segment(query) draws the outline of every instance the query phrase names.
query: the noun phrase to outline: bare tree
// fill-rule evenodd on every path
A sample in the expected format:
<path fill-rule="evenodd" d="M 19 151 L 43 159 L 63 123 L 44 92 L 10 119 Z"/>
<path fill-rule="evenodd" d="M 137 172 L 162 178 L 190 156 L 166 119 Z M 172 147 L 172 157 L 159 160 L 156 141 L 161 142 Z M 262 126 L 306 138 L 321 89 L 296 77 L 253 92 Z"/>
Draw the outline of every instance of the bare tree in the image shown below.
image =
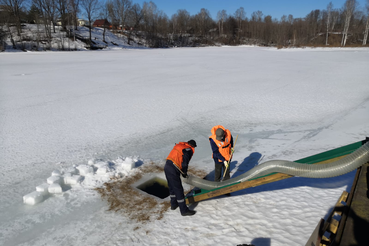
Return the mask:
<path fill-rule="evenodd" d="M 41 17 L 41 11 L 33 4 L 32 4 L 30 9 L 28 13 L 28 20 L 32 23 L 36 23 L 37 30 L 35 35 L 34 33 L 34 39 L 36 39 L 36 50 L 39 50 L 40 44 L 40 21 L 39 21 Z"/>
<path fill-rule="evenodd" d="M 143 14 L 142 9 L 140 5 L 136 3 L 137 4 L 132 5 L 129 12 L 128 11 L 128 16 L 127 21 L 128 23 L 132 28 L 129 29 L 128 34 L 128 44 L 130 44 L 132 32 L 136 31 L 138 28 L 143 18 Z"/>
<path fill-rule="evenodd" d="M 356 6 L 356 0 L 346 0 L 344 9 L 345 13 L 345 21 L 344 28 L 342 33 L 343 33 L 342 37 L 341 46 L 345 46 L 347 40 L 350 23 L 351 18 L 355 10 Z"/>
<path fill-rule="evenodd" d="M 203 8 L 202 8 L 198 14 L 195 17 L 197 21 L 201 35 L 206 36 L 207 33 L 210 28 L 213 21 L 211 18 L 210 12 L 207 9 Z"/>
<path fill-rule="evenodd" d="M 106 36 L 106 29 L 109 28 L 108 23 L 107 25 L 107 21 L 109 14 L 108 10 L 109 6 L 109 4 L 107 1 L 104 5 L 103 3 L 100 9 L 100 11 L 99 18 L 100 18 L 104 20 L 103 29 L 103 42 L 107 43 L 106 42 L 105 38 Z"/>
<path fill-rule="evenodd" d="M 337 22 L 340 15 L 340 12 L 337 10 L 333 10 L 332 12 L 331 10 L 331 15 L 332 17 L 331 22 L 332 20 L 331 28 L 331 32 L 335 31 L 334 30 L 334 28 Z"/>
<path fill-rule="evenodd" d="M 69 27 L 67 29 L 67 25 L 69 25 L 70 19 L 70 15 L 68 9 L 68 1 L 66 0 L 55 0 L 55 6 L 59 15 L 59 16 L 61 23 L 62 28 L 65 32 L 63 33 L 67 34 L 69 30 L 68 31 Z M 59 28 L 59 32 L 61 43 L 60 41 L 61 47 L 61 49 L 64 50 L 64 38 L 62 33 L 60 29 Z M 70 50 L 70 41 L 68 37 L 68 46 Z M 54 29 L 54 34 L 55 32 L 55 25 L 53 25 Z"/>
<path fill-rule="evenodd" d="M 113 2 L 112 0 L 107 0 L 105 4 L 106 8 L 108 12 L 108 19 L 110 20 L 113 27 L 113 29 L 119 29 L 119 18 Z"/>
<path fill-rule="evenodd" d="M 143 22 L 147 41 L 151 47 L 161 47 L 162 45 L 162 41 L 158 34 L 159 34 L 160 29 L 159 22 L 161 26 L 162 25 L 163 19 L 165 17 L 162 12 L 158 10 L 156 5 L 153 1 L 148 2 L 150 3 L 144 2 L 142 9 L 143 15 Z"/>
<path fill-rule="evenodd" d="M 170 23 L 172 33 L 171 38 L 172 43 L 176 42 L 181 44 L 182 45 L 186 45 L 188 40 L 189 39 L 183 35 L 187 32 L 187 31 L 189 24 L 190 18 L 190 14 L 185 10 L 178 10 L 177 13 L 173 14 L 171 18 Z"/>
<path fill-rule="evenodd" d="M 267 44 L 272 42 L 272 27 L 273 25 L 272 16 L 268 15 L 264 17 L 264 20 L 265 26 L 263 38 Z"/>
<path fill-rule="evenodd" d="M 56 17 L 57 7 L 56 9 L 56 4 L 54 0 L 32 0 L 35 5 L 41 12 L 42 17 L 44 26 L 45 34 L 47 40 L 49 44 L 50 49 L 52 37 L 51 33 L 51 29 L 52 27 L 55 34 L 55 29 L 54 25 Z"/>
<path fill-rule="evenodd" d="M 283 15 L 279 23 L 279 28 L 278 32 L 277 39 L 278 44 L 284 46 L 286 41 L 288 38 L 288 27 L 287 16 L 285 15 Z"/>
<path fill-rule="evenodd" d="M 67 7 L 68 5 L 68 1 L 66 0 L 57 0 L 55 1 L 56 5 L 55 5 L 59 13 L 61 21 L 62 27 L 65 31 L 66 29 L 66 28 L 68 20 L 68 11 Z"/>
<path fill-rule="evenodd" d="M 309 36 L 308 33 L 309 33 L 308 31 L 307 22 L 303 21 L 305 20 L 301 18 L 296 18 L 298 19 L 294 19 L 293 27 L 294 29 L 294 34 L 296 38 L 295 43 L 296 41 L 295 45 L 305 45 L 309 42 L 308 41 L 307 37 Z"/>
<path fill-rule="evenodd" d="M 134 4 L 131 8 L 129 14 L 129 18 L 128 18 L 131 24 L 129 25 L 133 26 L 133 29 L 137 29 L 141 22 L 143 18 L 143 14 L 141 6 L 138 4 Z"/>
<path fill-rule="evenodd" d="M 258 39 L 262 37 L 262 33 L 264 32 L 263 27 L 263 22 L 262 24 L 263 18 L 262 20 L 263 15 L 262 11 L 258 10 L 259 11 L 254 11 L 251 16 L 251 20 L 252 34 L 253 38 L 257 38 Z"/>
<path fill-rule="evenodd" d="M 118 17 L 119 23 L 122 29 L 124 29 L 126 24 L 126 19 L 127 21 L 128 14 L 132 5 L 132 4 L 131 0 L 113 0 L 113 3 L 115 11 L 117 12 L 116 15 Z"/>
<path fill-rule="evenodd" d="M 218 23 L 219 27 L 219 36 L 222 36 L 223 34 L 223 32 L 224 22 L 227 17 L 226 10 L 220 10 L 222 11 L 218 11 L 217 16 Z"/>
<path fill-rule="evenodd" d="M 326 45 L 328 45 L 328 39 L 329 27 L 330 23 L 331 13 L 333 6 L 332 2 L 330 2 L 327 7 L 327 17 L 326 24 L 327 22 L 326 28 L 327 26 L 326 31 Z"/>
<path fill-rule="evenodd" d="M 183 9 L 181 9 L 177 11 L 177 18 L 179 33 L 182 34 L 187 32 L 189 26 L 190 18 L 190 13 L 187 11 Z"/>
<path fill-rule="evenodd" d="M 99 1 L 97 0 L 81 0 L 81 6 L 87 15 L 87 17 L 89 24 L 89 37 L 90 45 L 92 45 L 92 27 L 93 23 L 92 22 L 93 20 L 96 16 L 99 9 Z"/>
<path fill-rule="evenodd" d="M 78 17 L 80 0 L 68 0 L 68 7 L 72 16 L 73 20 L 74 29 L 77 30 L 78 24 Z"/>
<path fill-rule="evenodd" d="M 15 18 L 16 22 L 17 32 L 19 37 L 21 34 L 21 10 L 24 5 L 27 2 L 24 0 L 0 0 L 0 5 L 2 5 L 6 6 L 6 9 L 4 9 L 4 11 L 7 10 L 9 12 L 10 16 L 12 16 Z"/>
<path fill-rule="evenodd" d="M 364 32 L 363 45 L 366 45 L 367 40 L 368 36 L 369 28 L 369 0 L 367 0 L 366 6 L 367 12 L 367 18 L 365 30 Z"/>
<path fill-rule="evenodd" d="M 145 31 L 156 32 L 156 28 L 157 14 L 158 10 L 156 5 L 154 2 L 150 1 L 149 3 L 145 2 L 144 1 L 142 9 L 143 15 L 143 20 L 145 28 Z"/>
<path fill-rule="evenodd" d="M 308 34 L 307 39 L 310 40 L 315 38 L 317 34 L 320 30 L 320 25 L 319 25 L 322 15 L 320 10 L 316 9 L 317 10 L 312 11 L 307 15 L 305 19 L 306 19 L 308 28 Z"/>
<path fill-rule="evenodd" d="M 292 42 L 293 47 L 294 46 L 296 45 L 296 32 L 294 32 L 293 27 L 294 20 L 293 15 L 289 14 L 291 15 L 288 15 L 288 21 L 287 19 L 288 24 L 287 31 L 288 39 L 290 40 L 294 40 Z M 290 41 L 288 42 L 292 43 Z"/>
<path fill-rule="evenodd" d="M 170 21 L 171 25 L 172 33 L 172 39 L 173 37 L 177 32 L 176 30 L 178 27 L 178 14 L 176 13 L 174 14 L 173 14 Z"/>
<path fill-rule="evenodd" d="M 272 26 L 276 29 L 278 29 L 274 35 L 275 40 L 278 44 L 283 46 L 292 44 L 294 47 L 296 44 L 296 39 L 297 33 L 294 29 L 294 19 L 293 15 L 287 15 L 289 16 L 283 15 L 280 20 L 277 27 L 274 27 L 274 25 Z M 274 22 L 277 23 L 277 20 Z M 268 21 L 271 22 L 271 20 Z M 270 23 L 269 26 L 271 25 Z"/>
<path fill-rule="evenodd" d="M 160 9 L 157 13 L 157 30 L 158 34 L 160 34 L 162 39 L 166 39 L 168 37 L 169 29 L 169 20 L 168 16 L 162 11 Z M 162 40 L 160 46 L 161 47 L 165 46 L 165 44 Z"/>
<path fill-rule="evenodd" d="M 3 46 L 3 50 L 5 47 L 5 42 L 6 32 L 7 32 L 10 38 L 12 45 L 14 49 L 16 48 L 16 44 L 11 30 L 10 27 L 11 20 L 13 16 L 12 16 L 10 8 L 7 6 L 1 6 L 0 8 L 1 12 L 0 19 L 0 32 L 1 40 L 0 40 L 2 43 L 0 46 Z M 5 31 L 5 28 L 7 28 L 7 31 Z"/>
<path fill-rule="evenodd" d="M 240 31 L 241 33 L 243 29 L 243 25 L 242 24 L 245 19 L 246 13 L 243 7 L 240 7 L 240 8 L 236 10 L 235 14 L 234 14 L 237 21 L 238 26 L 238 30 L 237 35 L 238 33 L 238 40 L 240 37 Z"/>

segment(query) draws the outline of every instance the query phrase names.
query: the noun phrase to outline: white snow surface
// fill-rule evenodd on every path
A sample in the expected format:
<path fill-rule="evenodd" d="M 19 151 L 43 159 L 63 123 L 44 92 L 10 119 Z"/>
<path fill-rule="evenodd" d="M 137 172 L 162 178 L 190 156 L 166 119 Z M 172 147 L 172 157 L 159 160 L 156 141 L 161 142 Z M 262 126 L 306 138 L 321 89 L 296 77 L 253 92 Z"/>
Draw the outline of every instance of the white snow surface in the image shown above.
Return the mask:
<path fill-rule="evenodd" d="M 231 130 L 234 136 L 239 135 L 231 167 L 231 175 L 238 175 L 254 167 L 253 156 L 263 156 L 262 162 L 275 159 L 296 160 L 365 139 L 369 134 L 369 48 L 322 48 L 282 49 L 242 46 L 237 47 L 180 48 L 170 49 L 127 49 L 104 51 L 0 53 L 0 245 L 227 245 L 252 244 L 260 246 L 304 245 L 321 218 L 326 218 L 342 192 L 350 190 L 355 172 L 328 179 L 292 178 L 232 193 L 230 197 L 223 196 L 203 201 L 190 207 L 198 212 L 195 216 L 182 217 L 178 210 L 166 212 L 161 220 L 152 220 L 144 224 L 131 221 L 123 215 L 107 211 L 108 205 L 93 188 L 99 187 L 113 175 L 129 176 L 135 169 L 123 168 L 123 162 L 132 167 L 132 161 L 144 165 L 152 161 L 162 164 L 175 143 L 195 139 L 198 146 L 189 165 L 212 174 L 214 169 L 208 137 L 213 126 L 220 124 Z M 51 194 L 43 201 L 35 205 L 23 204 L 23 196 L 39 190 L 44 192 L 49 179 L 63 178 L 74 185 L 58 194 Z M 83 170 L 84 177 L 77 176 L 79 170 Z"/>

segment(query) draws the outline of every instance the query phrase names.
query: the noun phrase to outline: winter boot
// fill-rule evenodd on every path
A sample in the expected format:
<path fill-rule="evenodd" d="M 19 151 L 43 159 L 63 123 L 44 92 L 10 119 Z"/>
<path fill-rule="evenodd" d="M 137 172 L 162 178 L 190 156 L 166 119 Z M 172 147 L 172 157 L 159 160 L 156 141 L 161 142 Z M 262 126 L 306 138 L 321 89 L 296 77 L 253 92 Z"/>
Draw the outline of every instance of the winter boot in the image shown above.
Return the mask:
<path fill-rule="evenodd" d="M 196 212 L 197 211 L 190 210 L 187 206 L 184 201 L 182 202 L 177 203 L 179 204 L 180 210 L 182 216 L 191 216 L 195 214 Z"/>
<path fill-rule="evenodd" d="M 170 200 L 171 206 L 171 210 L 174 210 L 178 208 L 178 203 L 176 199 L 176 196 L 174 195 L 170 195 L 171 201 Z"/>
<path fill-rule="evenodd" d="M 197 211 L 192 210 L 188 210 L 187 212 L 180 214 L 183 216 L 191 216 L 197 213 L 195 212 Z"/>

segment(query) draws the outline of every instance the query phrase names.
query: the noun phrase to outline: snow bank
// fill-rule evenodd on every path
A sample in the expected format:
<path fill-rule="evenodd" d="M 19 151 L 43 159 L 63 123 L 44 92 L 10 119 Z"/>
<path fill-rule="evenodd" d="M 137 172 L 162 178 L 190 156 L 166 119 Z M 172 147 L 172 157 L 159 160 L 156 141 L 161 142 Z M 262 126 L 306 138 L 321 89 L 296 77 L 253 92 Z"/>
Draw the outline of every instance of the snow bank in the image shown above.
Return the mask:
<path fill-rule="evenodd" d="M 26 36 L 31 39 L 28 41 L 22 41 L 23 48 L 30 51 L 36 51 L 34 50 L 43 51 L 49 49 L 54 51 L 77 50 L 81 51 L 86 49 L 86 42 L 79 40 L 81 39 L 89 37 L 89 28 L 82 26 L 78 26 L 78 30 L 73 30 L 75 35 L 80 38 L 72 39 L 67 38 L 66 32 L 63 32 L 61 27 L 57 26 L 55 28 L 55 32 L 51 32 L 51 41 L 50 48 L 47 44 L 40 43 L 36 45 L 37 38 L 36 33 L 43 35 L 43 25 L 29 24 L 24 23 L 22 30 L 22 36 Z M 134 34 L 131 37 L 130 44 L 128 44 L 128 39 L 125 35 L 112 33 L 110 30 L 97 27 L 91 28 L 91 35 L 96 47 L 105 47 L 104 50 L 129 49 L 135 48 L 146 49 L 146 47 L 140 43 L 146 43 Z M 10 37 L 5 38 L 6 47 L 5 52 L 23 52 L 21 48 L 14 49 Z M 15 27 L 10 27 L 11 32 L 15 33 L 16 31 Z M 14 38 L 18 44 L 19 38 L 15 34 Z M 105 31 L 105 39 L 103 36 Z"/>
<path fill-rule="evenodd" d="M 121 157 L 117 159 L 116 162 L 123 170 L 128 171 L 132 170 L 135 166 L 135 164 L 137 160 L 132 159 L 131 157 L 127 157 L 124 159 L 122 159 Z"/>
<path fill-rule="evenodd" d="M 128 157 L 124 158 L 120 157 L 118 159 L 112 162 L 94 159 L 90 159 L 87 164 L 75 165 L 65 168 L 65 170 L 54 170 L 51 172 L 51 176 L 46 179 L 46 183 L 36 186 L 36 190 L 23 196 L 23 203 L 30 205 L 34 205 L 42 202 L 48 198 L 52 194 L 60 194 L 68 190 L 72 186 L 80 185 L 82 187 L 91 188 L 95 188 L 102 185 L 105 182 L 109 181 L 110 178 L 115 177 L 122 177 L 129 174 L 130 171 L 135 168 L 136 164 L 140 160 L 136 157 Z"/>

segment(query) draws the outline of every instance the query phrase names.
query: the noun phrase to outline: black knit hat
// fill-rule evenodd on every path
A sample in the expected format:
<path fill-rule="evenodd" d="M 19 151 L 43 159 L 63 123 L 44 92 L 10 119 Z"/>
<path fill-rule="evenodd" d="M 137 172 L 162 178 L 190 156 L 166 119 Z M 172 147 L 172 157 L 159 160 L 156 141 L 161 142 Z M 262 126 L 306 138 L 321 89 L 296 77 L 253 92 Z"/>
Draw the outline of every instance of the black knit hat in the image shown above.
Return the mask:
<path fill-rule="evenodd" d="M 189 140 L 187 143 L 193 147 L 197 147 L 195 140 Z"/>

